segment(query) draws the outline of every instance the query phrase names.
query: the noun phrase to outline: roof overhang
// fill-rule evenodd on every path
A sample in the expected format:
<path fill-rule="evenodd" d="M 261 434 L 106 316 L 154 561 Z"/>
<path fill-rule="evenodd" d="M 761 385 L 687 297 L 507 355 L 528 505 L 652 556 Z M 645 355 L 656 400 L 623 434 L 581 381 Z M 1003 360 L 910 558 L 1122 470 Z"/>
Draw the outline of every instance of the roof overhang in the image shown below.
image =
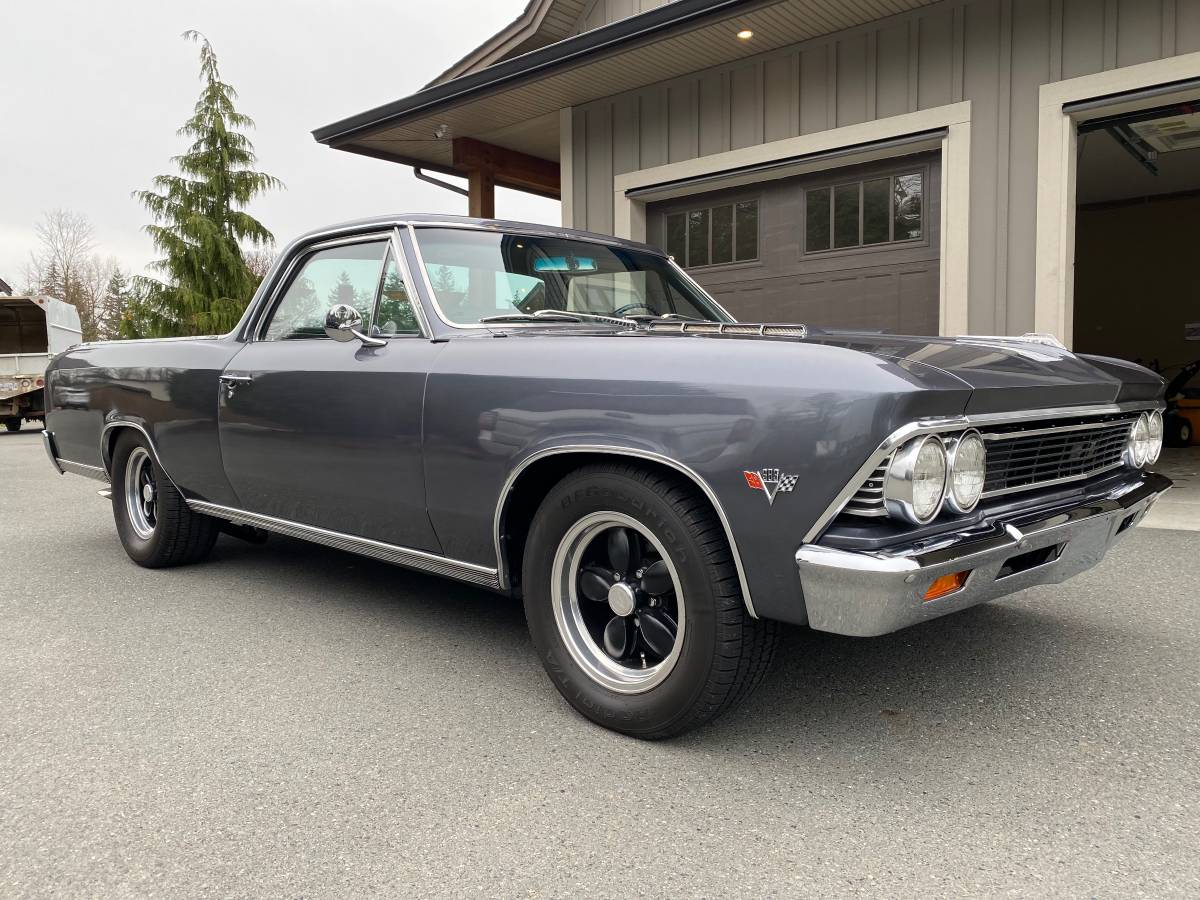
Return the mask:
<path fill-rule="evenodd" d="M 454 163 L 452 138 L 467 137 L 546 160 L 559 159 L 559 110 L 697 71 L 731 62 L 926 6 L 940 0 L 675 0 L 660 7 L 424 88 L 415 94 L 315 130 L 314 139 L 333 148 L 451 174 L 462 174 Z M 744 28 L 755 32 L 752 40 L 738 40 L 734 34 Z"/>

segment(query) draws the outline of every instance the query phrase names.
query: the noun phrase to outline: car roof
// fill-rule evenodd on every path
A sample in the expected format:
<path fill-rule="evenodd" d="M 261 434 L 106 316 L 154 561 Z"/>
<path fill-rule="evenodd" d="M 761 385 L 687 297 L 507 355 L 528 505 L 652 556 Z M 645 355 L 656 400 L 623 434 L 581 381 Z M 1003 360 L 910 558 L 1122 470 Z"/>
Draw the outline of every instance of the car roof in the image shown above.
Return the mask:
<path fill-rule="evenodd" d="M 417 226 L 440 225 L 508 233 L 516 233 L 588 241 L 653 253 L 661 256 L 665 255 L 661 249 L 645 243 L 618 238 L 608 235 L 541 224 L 499 219 L 485 219 L 461 216 L 425 213 L 421 214 L 394 214 L 350 220 L 308 232 L 300 236 L 294 243 L 306 242 L 311 239 L 336 233 L 351 233 L 356 231 L 408 224 Z"/>

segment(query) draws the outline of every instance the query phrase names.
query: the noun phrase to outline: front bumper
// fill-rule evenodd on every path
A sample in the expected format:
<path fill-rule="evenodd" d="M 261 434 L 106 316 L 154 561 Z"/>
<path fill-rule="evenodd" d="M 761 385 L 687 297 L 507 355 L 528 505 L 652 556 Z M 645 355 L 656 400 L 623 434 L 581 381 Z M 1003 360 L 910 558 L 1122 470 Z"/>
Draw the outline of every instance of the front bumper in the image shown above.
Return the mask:
<path fill-rule="evenodd" d="M 1120 486 L 1106 496 L 1076 505 L 1010 516 L 1001 521 L 990 521 L 960 533 L 877 552 L 855 552 L 808 544 L 801 546 L 795 555 L 811 628 L 853 636 L 877 636 L 1040 584 L 1059 583 L 1097 564 L 1119 535 L 1138 523 L 1160 495 L 1172 485 L 1169 479 L 1149 472 L 1133 483 Z M 938 577 L 970 570 L 960 589 L 931 601 L 923 598 Z"/>

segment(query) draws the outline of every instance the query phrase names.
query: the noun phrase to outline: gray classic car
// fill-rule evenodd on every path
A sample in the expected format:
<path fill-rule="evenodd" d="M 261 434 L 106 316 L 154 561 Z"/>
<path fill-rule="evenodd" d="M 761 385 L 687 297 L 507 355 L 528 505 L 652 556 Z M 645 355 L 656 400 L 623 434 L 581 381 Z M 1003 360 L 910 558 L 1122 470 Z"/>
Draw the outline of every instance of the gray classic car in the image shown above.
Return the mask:
<path fill-rule="evenodd" d="M 88 344 L 56 357 L 48 373 L 46 448 L 55 468 L 109 481 L 117 531 L 128 556 L 145 567 L 198 563 L 223 532 L 252 540 L 275 531 L 522 597 L 535 646 L 553 683 L 578 711 L 603 725 L 646 739 L 679 734 L 730 708 L 764 677 L 781 621 L 858 637 L 879 635 L 1039 584 L 1059 582 L 1094 565 L 1171 483 L 1148 470 L 1162 445 L 1162 380 L 1130 362 L 1074 355 L 1051 338 L 911 337 L 737 322 L 664 254 L 652 247 L 553 227 L 412 215 L 359 221 L 304 236 L 285 249 L 233 333 L 215 337 Z"/>

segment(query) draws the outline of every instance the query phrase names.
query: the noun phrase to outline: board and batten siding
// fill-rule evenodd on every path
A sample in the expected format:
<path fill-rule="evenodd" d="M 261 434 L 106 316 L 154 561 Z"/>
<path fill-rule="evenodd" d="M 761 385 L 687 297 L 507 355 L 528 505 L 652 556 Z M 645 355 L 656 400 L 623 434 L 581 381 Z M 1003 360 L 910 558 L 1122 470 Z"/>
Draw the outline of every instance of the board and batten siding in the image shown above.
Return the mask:
<path fill-rule="evenodd" d="M 585 9 L 576 25 L 575 33 L 584 33 L 614 22 L 664 5 L 672 0 L 593 0 Z"/>
<path fill-rule="evenodd" d="M 728 150 L 967 100 L 971 102 L 970 292 L 969 326 L 972 333 L 1018 333 L 1033 329 L 1039 86 L 1045 83 L 1200 50 L 1200 0 L 969 0 L 942 4 L 577 107 L 572 114 L 572 214 L 574 226 L 605 233 L 613 232 L 613 175 Z M 608 0 L 603 12 L 633 4 Z"/>

